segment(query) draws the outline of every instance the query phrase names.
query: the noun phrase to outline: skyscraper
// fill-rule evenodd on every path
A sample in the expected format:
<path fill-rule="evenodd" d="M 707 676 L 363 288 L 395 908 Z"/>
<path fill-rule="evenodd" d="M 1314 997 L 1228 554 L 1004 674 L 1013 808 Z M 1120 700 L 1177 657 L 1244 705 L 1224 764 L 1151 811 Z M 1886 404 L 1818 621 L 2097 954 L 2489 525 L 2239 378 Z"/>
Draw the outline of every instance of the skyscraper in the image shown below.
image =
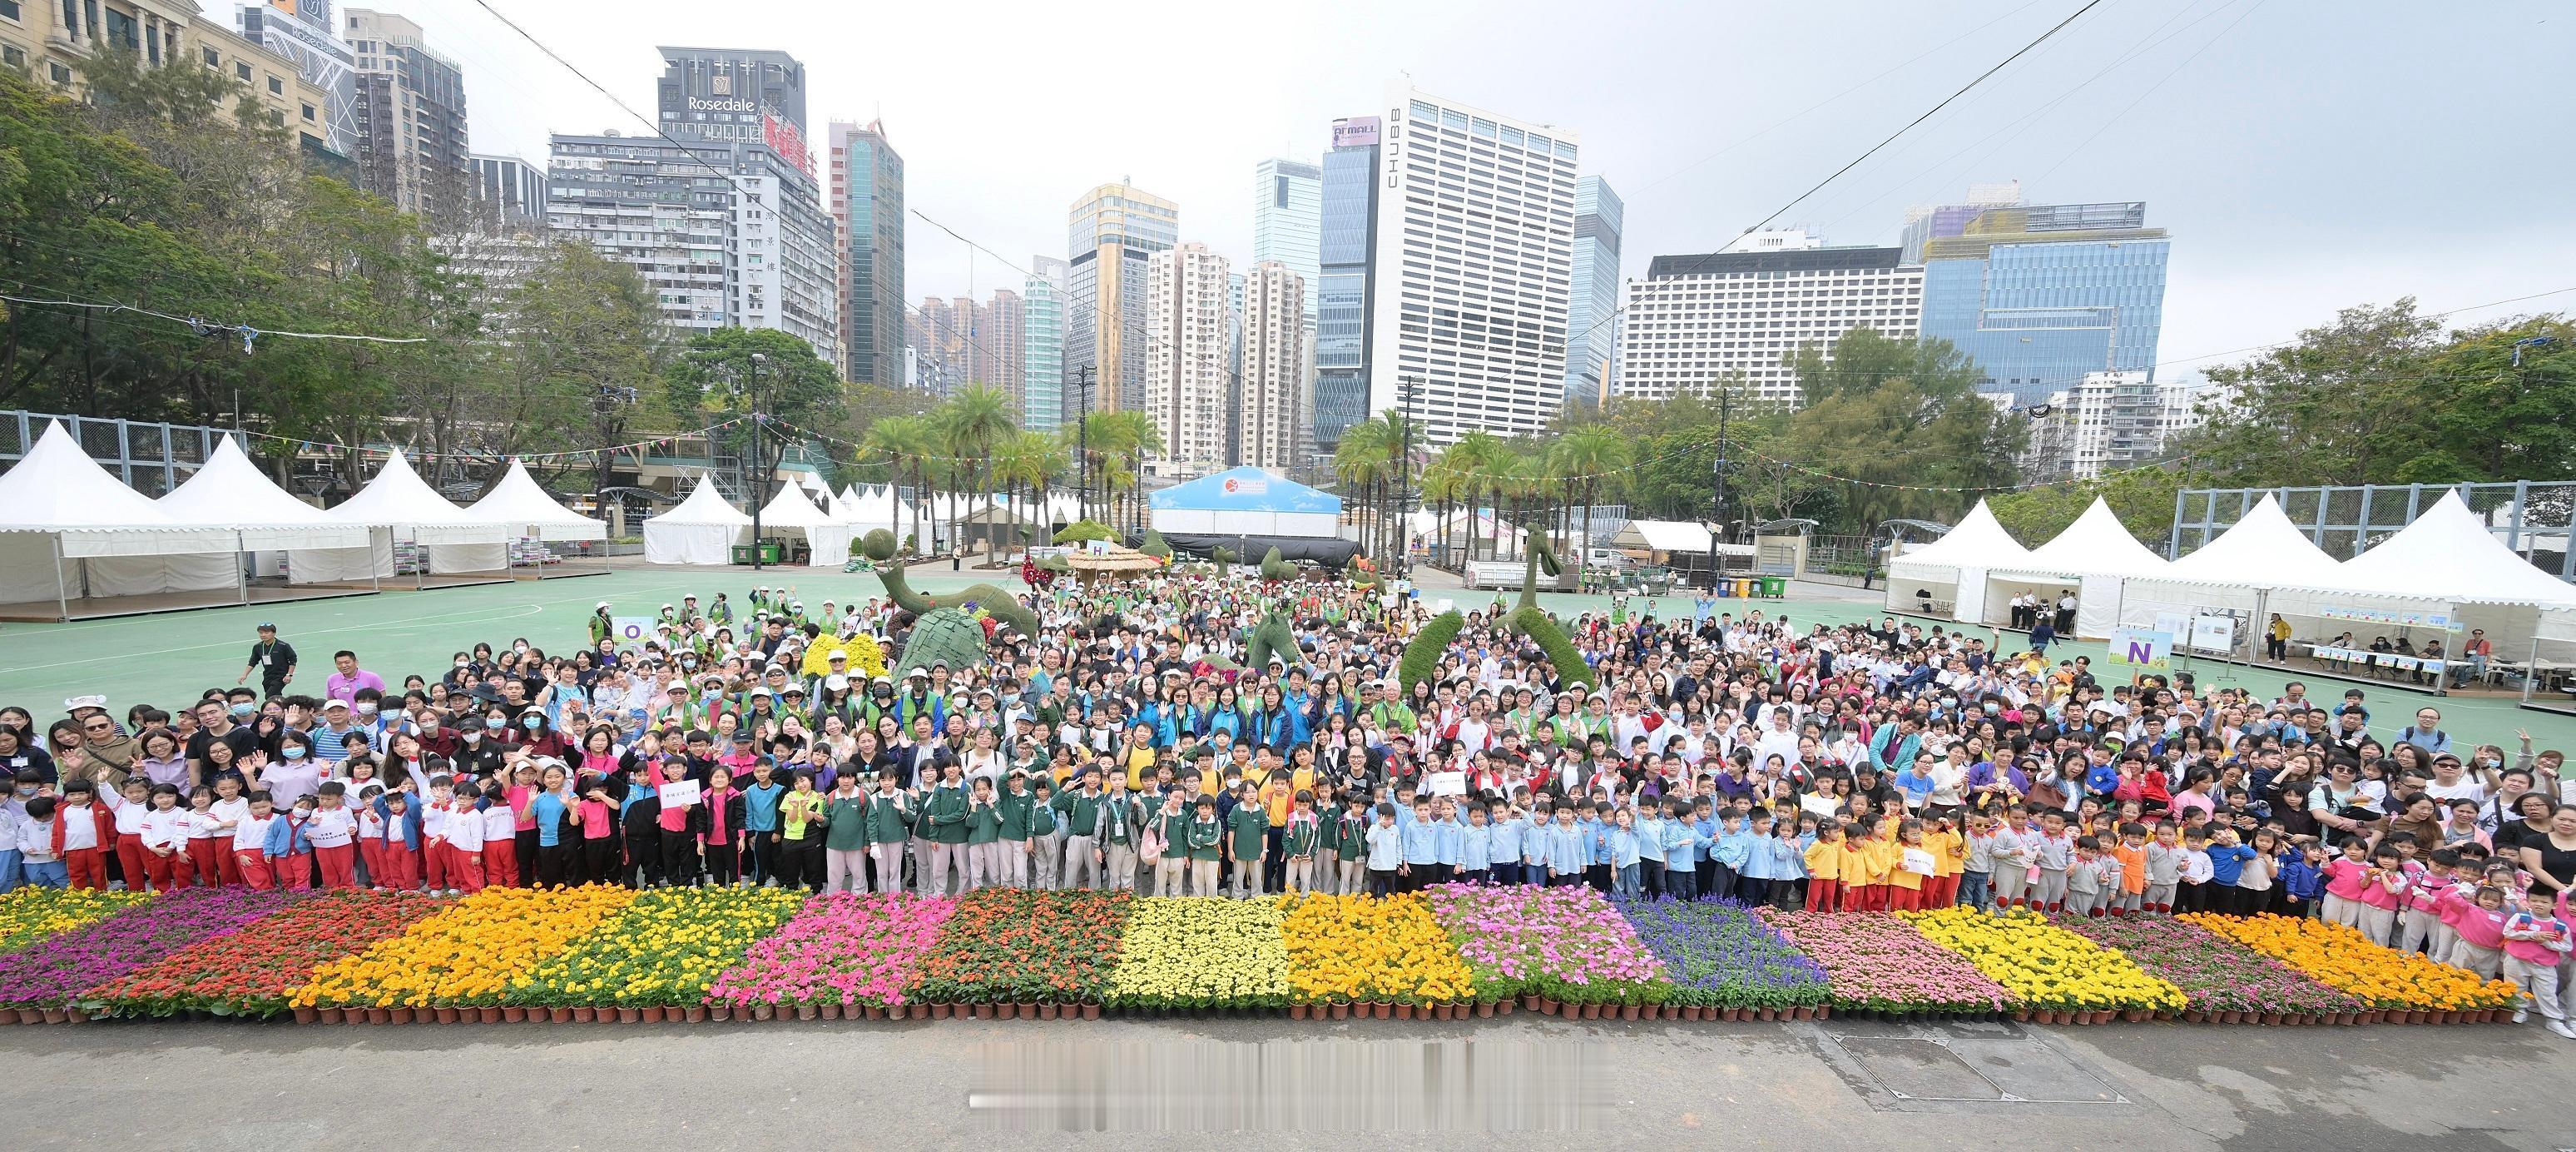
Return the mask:
<path fill-rule="evenodd" d="M 1569 306 L 1564 401 L 1567 406 L 1597 407 L 1610 397 L 1614 365 L 1618 363 L 1620 268 L 1620 241 L 1624 224 L 1624 204 L 1601 176 L 1587 176 L 1578 180 L 1575 201 L 1572 290 Z"/>
<path fill-rule="evenodd" d="M 952 301 L 925 296 L 908 319 L 907 342 L 915 350 L 919 388 L 941 398 L 952 395 L 970 381 L 965 337 L 973 325 L 974 302 L 968 297 Z"/>
<path fill-rule="evenodd" d="M 1893 338 L 1910 339 L 1916 334 L 1925 276 L 1920 268 L 1899 265 L 1896 247 L 1827 247 L 1803 231 L 1748 233 L 1717 254 L 1656 256 L 1643 279 L 1629 281 L 1621 342 L 1620 395 L 1660 400 L 1681 393 L 1712 395 L 1731 388 L 1741 397 L 1770 406 L 1793 407 L 1803 399 L 1788 360 L 1801 350 L 1817 350 L 1830 359 L 1835 344 L 1851 329 L 1866 327 Z"/>
<path fill-rule="evenodd" d="M 1008 289 L 996 289 L 989 300 L 975 304 L 968 346 L 969 382 L 983 385 L 1005 393 L 1010 398 L 1012 411 L 1019 411 L 1025 400 L 1023 369 L 1024 304 L 1020 294 Z"/>
<path fill-rule="evenodd" d="M 429 48 L 421 26 L 397 14 L 349 8 L 341 27 L 354 55 L 352 118 L 356 126 L 355 159 L 362 187 L 401 208 L 447 225 L 462 223 L 472 204 L 474 184 L 468 145 L 466 100 L 461 66 Z"/>
<path fill-rule="evenodd" d="M 1331 452 L 1347 428 L 1366 419 L 1370 394 L 1371 286 L 1375 268 L 1381 117 L 1365 116 L 1335 120 L 1322 169 L 1322 224 L 1319 239 L 1320 286 L 1316 294 L 1312 436 L 1318 451 Z"/>
<path fill-rule="evenodd" d="M 1099 185 L 1076 200 L 1069 213 L 1068 263 L 1070 267 L 1065 365 L 1067 373 L 1096 368 L 1092 410 L 1108 412 L 1141 405 L 1147 351 L 1138 338 L 1145 331 L 1145 278 L 1148 259 L 1178 243 L 1178 205 L 1122 183 Z"/>
<path fill-rule="evenodd" d="M 1377 216 L 1378 280 L 1374 285 L 1369 408 L 1378 412 L 1406 407 L 1434 447 L 1474 428 L 1509 436 L 1541 434 L 1558 416 L 1563 399 L 1579 149 L 1571 130 L 1516 120 L 1423 93 L 1399 81 L 1389 87 L 1384 200 Z M 1405 382 L 1418 388 L 1409 404 L 1400 399 Z"/>
<path fill-rule="evenodd" d="M 1163 453 L 1147 462 L 1148 470 L 1163 477 L 1192 477 L 1225 468 L 1233 429 L 1234 379 L 1229 367 L 1229 264 L 1195 241 L 1158 252 L 1145 261 L 1144 292 L 1145 321 L 1140 332 L 1144 364 L 1139 386 L 1130 392 L 1141 409 L 1151 413 L 1164 444 Z"/>
<path fill-rule="evenodd" d="M 1902 263 L 1919 265 L 1923 262 L 1925 245 L 1930 239 L 1960 235 L 1968 222 L 1989 209 L 2018 206 L 2023 204 L 2019 181 L 1971 185 L 1964 203 L 1956 205 L 1918 206 L 1908 210 L 1900 242 Z"/>
<path fill-rule="evenodd" d="M 1965 222 L 1959 235 L 1924 239 L 1923 336 L 1945 339 L 1974 359 L 1984 375 L 1984 391 L 2010 394 L 2018 405 L 2044 402 L 2052 392 L 2074 387 L 2095 371 L 2145 371 L 2152 382 L 2170 242 L 2164 229 L 2145 227 L 2143 201 L 1989 208 Z"/>
<path fill-rule="evenodd" d="M 524 227 L 544 228 L 546 220 L 546 167 L 515 156 L 474 155 L 470 157 L 472 193 L 479 222 L 488 229 L 509 230 Z"/>
<path fill-rule="evenodd" d="M 1033 256 L 1023 293 L 1022 366 L 1024 385 L 1021 419 L 1024 429 L 1045 432 L 1063 426 L 1068 419 L 1064 359 L 1068 263 L 1047 256 Z"/>
<path fill-rule="evenodd" d="M 242 37 L 295 63 L 302 78 L 326 94 L 317 123 L 323 148 L 341 159 L 356 157 L 358 133 L 355 110 L 355 57 L 350 44 L 339 36 L 328 0 L 273 0 L 269 3 L 241 3 L 235 10 Z"/>
<path fill-rule="evenodd" d="M 804 66 L 793 56 L 781 51 L 670 47 L 661 47 L 666 68 L 657 85 L 658 126 L 665 135 L 684 142 L 708 140 L 770 143 L 773 150 L 811 168 L 803 146 L 806 123 Z"/>
<path fill-rule="evenodd" d="M 905 173 L 902 157 L 891 148 L 879 121 L 862 126 L 837 120 L 829 126 L 829 202 L 838 238 L 843 370 L 846 380 L 901 387 L 904 332 Z"/>
<path fill-rule="evenodd" d="M 1284 471 L 1295 466 L 1304 418 L 1301 408 L 1306 367 L 1304 302 L 1306 294 L 1302 278 L 1279 262 L 1263 261 L 1245 278 L 1241 310 L 1242 348 L 1234 440 L 1237 452 L 1233 462 Z"/>
<path fill-rule="evenodd" d="M 1322 221 L 1322 168 L 1318 165 L 1282 158 L 1263 159 L 1256 167 L 1253 225 L 1253 261 L 1278 263 L 1306 283 L 1306 295 L 1302 308 L 1310 323 L 1316 313 L 1320 279 L 1320 237 Z"/>

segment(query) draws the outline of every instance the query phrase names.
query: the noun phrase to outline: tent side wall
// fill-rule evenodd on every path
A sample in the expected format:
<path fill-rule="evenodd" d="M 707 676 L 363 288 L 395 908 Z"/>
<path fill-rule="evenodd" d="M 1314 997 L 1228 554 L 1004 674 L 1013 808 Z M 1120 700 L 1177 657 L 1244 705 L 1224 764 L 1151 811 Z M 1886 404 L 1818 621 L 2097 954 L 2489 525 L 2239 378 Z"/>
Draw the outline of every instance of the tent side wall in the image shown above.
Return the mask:
<path fill-rule="evenodd" d="M 657 518 L 645 521 L 642 532 L 647 563 L 661 564 L 718 565 L 731 563 L 731 547 L 749 542 L 749 525 L 666 523 Z"/>

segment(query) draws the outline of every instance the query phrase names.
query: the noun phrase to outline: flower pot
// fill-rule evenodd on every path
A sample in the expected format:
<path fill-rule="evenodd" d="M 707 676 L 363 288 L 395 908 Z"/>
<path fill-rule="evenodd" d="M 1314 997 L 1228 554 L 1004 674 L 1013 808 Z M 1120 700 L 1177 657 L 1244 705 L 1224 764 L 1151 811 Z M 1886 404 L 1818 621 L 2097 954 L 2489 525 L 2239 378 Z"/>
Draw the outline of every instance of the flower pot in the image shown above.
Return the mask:
<path fill-rule="evenodd" d="M 752 1019 L 756 1021 L 768 1021 L 774 1018 L 775 1012 L 775 1006 L 767 1003 L 757 1003 L 752 1006 Z"/>
<path fill-rule="evenodd" d="M 447 1024 L 457 1023 L 460 1018 L 458 1008 L 443 1006 L 430 1010 L 436 1022 Z"/>
<path fill-rule="evenodd" d="M 2277 1026 L 2282 1023 L 2283 1015 L 2277 1012 L 2262 1013 L 2261 1022 L 2268 1026 Z"/>
<path fill-rule="evenodd" d="M 1523 1006 L 1535 1010 L 1543 1010 L 1541 997 L 1534 993 L 1523 995 Z"/>
<path fill-rule="evenodd" d="M 2132 1008 L 2124 1011 L 2123 1016 L 2124 1021 L 2130 1023 L 2139 1023 L 2147 1021 L 2151 1017 L 2151 1012 L 2145 1009 L 2137 1008 Z"/>
<path fill-rule="evenodd" d="M 648 1023 L 680 1022 L 683 1018 L 683 1009 L 678 1006 L 651 1006 L 644 1009 L 644 1020 Z"/>
<path fill-rule="evenodd" d="M 44 1022 L 43 1012 L 39 1009 L 18 1009 L 14 1011 L 18 1022 L 24 1024 L 40 1024 Z"/>
<path fill-rule="evenodd" d="M 1388 1002 L 1371 1002 L 1368 1006 L 1372 1018 L 1383 1020 L 1392 1017 L 1393 1006 Z"/>
<path fill-rule="evenodd" d="M 2104 1009 L 2092 1013 L 2091 1023 L 2098 1025 L 2111 1023 L 2119 1015 L 2118 1010 Z"/>
<path fill-rule="evenodd" d="M 684 1014 L 685 1021 L 689 1023 L 700 1023 L 706 1021 L 708 1017 L 708 1009 L 704 1004 L 688 1006 Z"/>
<path fill-rule="evenodd" d="M 795 1006 L 794 1017 L 799 1020 L 812 1020 L 819 1017 L 819 1006 L 812 1003 L 800 1003 Z"/>
<path fill-rule="evenodd" d="M 1759 1018 L 1764 1021 L 1772 1021 L 1777 1019 L 1777 1013 L 1774 1007 L 1766 1006 L 1760 1009 Z"/>
<path fill-rule="evenodd" d="M 731 1005 L 717 1004 L 708 1007 L 709 1020 L 721 1022 L 728 1022 L 734 1018 L 734 1009 Z"/>
<path fill-rule="evenodd" d="M 309 1024 L 318 1021 L 318 1012 L 313 1008 L 300 1006 L 293 1009 L 293 1015 L 296 1022 L 300 1024 Z"/>
<path fill-rule="evenodd" d="M 1436 1012 L 1436 1018 L 1440 1020 L 1453 1020 L 1457 1018 L 1457 1006 L 1448 1004 L 1438 1005 Z"/>
<path fill-rule="evenodd" d="M 1558 1012 L 1558 1005 L 1554 1001 L 1541 997 L 1536 997 L 1528 1006 L 1544 1014 L 1553 1015 Z"/>
<path fill-rule="evenodd" d="M 568 1007 L 558 1006 L 549 1009 L 549 1018 L 555 1024 L 570 1023 L 573 1019 L 573 1010 Z"/>
<path fill-rule="evenodd" d="M 500 1017 L 503 1022 L 515 1023 L 525 1021 L 528 1011 L 522 1006 L 505 1006 L 500 1009 Z"/>
<path fill-rule="evenodd" d="M 1037 1010 L 1039 1018 L 1043 1020 L 1053 1020 L 1058 1019 L 1062 1011 L 1062 1006 L 1051 1002 L 1038 1005 Z"/>
<path fill-rule="evenodd" d="M 620 1022 L 616 1009 L 609 1006 L 600 1006 L 595 1009 L 594 1022 L 604 1025 L 613 1025 Z"/>
<path fill-rule="evenodd" d="M 940 1003 L 932 1005 L 934 1019 L 940 1020 L 953 1019 L 955 1008 L 954 1004 Z"/>
<path fill-rule="evenodd" d="M 1735 1022 L 1741 1019 L 1741 1008 L 1729 1006 L 1720 1009 L 1720 1019 L 1726 1022 Z"/>
<path fill-rule="evenodd" d="M 1292 1020 L 1302 1021 L 1309 1018 L 1309 1010 L 1307 1005 L 1301 1004 L 1292 1004 L 1289 1009 L 1289 1015 Z"/>
<path fill-rule="evenodd" d="M 1620 1006 L 1620 1019 L 1632 1021 L 1640 1019 L 1642 1011 L 1642 1006 L 1632 1002 Z"/>
<path fill-rule="evenodd" d="M 1497 1004 L 1497 1014 L 1501 1016 L 1508 1016 L 1519 1010 L 1521 1005 L 1518 1000 L 1505 999 Z"/>
<path fill-rule="evenodd" d="M 1087 1020 L 1096 1020 L 1100 1018 L 1102 1006 L 1097 1003 L 1085 1003 L 1082 1007 L 1082 1019 Z"/>
<path fill-rule="evenodd" d="M 60 1008 L 43 1009 L 42 1016 L 43 1022 L 51 1024 L 60 1024 L 68 1021 L 68 1014 Z"/>
<path fill-rule="evenodd" d="M 1334 1020 L 1343 1020 L 1348 1018 L 1351 1004 L 1341 1001 L 1335 1001 L 1328 1006 L 1330 1018 Z"/>
<path fill-rule="evenodd" d="M 342 1023 L 344 1014 L 343 1009 L 335 1007 L 320 1007 L 315 1009 L 317 1020 L 322 1023 L 331 1024 Z"/>
<path fill-rule="evenodd" d="M 2221 1024 L 2237 1024 L 2241 1022 L 2244 1014 L 2239 1011 L 2222 1011 L 2217 1014 L 2217 1022 Z"/>
<path fill-rule="evenodd" d="M 1479 1018 L 1489 1018 L 1494 1015 L 1495 1005 L 1490 1001 L 1478 1002 L 1475 1008 L 1475 1015 Z"/>
<path fill-rule="evenodd" d="M 390 1010 L 390 1023 L 399 1025 L 412 1023 L 414 1010 L 407 1007 L 397 1007 Z"/>
<path fill-rule="evenodd" d="M 2012 1014 L 2012 1019 L 2018 1022 L 2030 1022 L 2032 1018 L 2032 1013 L 2026 1009 L 2015 1009 Z"/>

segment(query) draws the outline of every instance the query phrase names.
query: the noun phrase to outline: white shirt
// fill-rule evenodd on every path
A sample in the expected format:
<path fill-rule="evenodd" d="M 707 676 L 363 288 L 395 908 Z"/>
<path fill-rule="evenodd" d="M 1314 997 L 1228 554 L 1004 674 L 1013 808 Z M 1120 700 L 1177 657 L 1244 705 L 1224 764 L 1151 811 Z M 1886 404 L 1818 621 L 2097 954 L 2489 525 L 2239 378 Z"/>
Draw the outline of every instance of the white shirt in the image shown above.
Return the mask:
<path fill-rule="evenodd" d="M 245 815 L 237 822 L 232 835 L 232 852 L 263 852 L 270 826 L 279 818 L 273 814 L 267 817 L 256 817 Z"/>
<path fill-rule="evenodd" d="M 485 822 L 480 818 L 480 814 L 468 811 L 460 812 L 450 810 L 449 818 L 445 820 L 442 834 L 448 843 L 460 850 L 470 853 L 480 853 L 485 843 Z"/>
<path fill-rule="evenodd" d="M 313 815 L 306 822 L 305 829 L 308 839 L 315 848 L 338 847 L 351 843 L 355 837 L 356 821 L 350 810 L 345 806 L 327 809 L 317 807 Z"/>

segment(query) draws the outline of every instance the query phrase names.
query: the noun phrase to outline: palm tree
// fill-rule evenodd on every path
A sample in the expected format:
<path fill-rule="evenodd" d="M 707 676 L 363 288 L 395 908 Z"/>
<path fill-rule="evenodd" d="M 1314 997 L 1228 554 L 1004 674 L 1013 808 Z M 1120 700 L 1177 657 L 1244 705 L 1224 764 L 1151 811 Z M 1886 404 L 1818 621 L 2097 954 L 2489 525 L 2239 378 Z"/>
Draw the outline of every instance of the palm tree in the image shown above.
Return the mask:
<path fill-rule="evenodd" d="M 1382 540 L 1385 532 L 1383 510 L 1373 498 L 1388 475 L 1390 424 L 1374 416 L 1345 430 L 1337 446 L 1333 466 L 1339 484 L 1346 492 L 1358 495 L 1364 508 L 1373 509 L 1377 518 L 1362 535 L 1363 540 Z M 1372 546 L 1370 552 L 1383 558 L 1385 553 Z"/>
<path fill-rule="evenodd" d="M 1124 411 L 1112 414 L 1114 419 L 1124 426 L 1119 437 L 1129 461 L 1127 469 L 1130 488 L 1129 531 L 1141 531 L 1145 518 L 1141 483 L 1146 459 L 1165 450 L 1166 445 L 1154 420 L 1149 414 L 1138 411 Z"/>
<path fill-rule="evenodd" d="M 1439 563 L 1447 563 L 1450 535 L 1451 513 L 1468 488 L 1468 475 L 1454 455 L 1456 445 L 1425 466 L 1422 479 L 1424 500 L 1438 504 L 1439 511 L 1436 555 Z"/>
<path fill-rule="evenodd" d="M 983 494 L 989 506 L 989 465 L 997 447 L 1019 430 L 1014 413 L 1015 407 L 1006 393 L 982 384 L 972 384 L 958 392 L 943 406 L 949 437 L 961 470 L 970 474 L 973 492 Z M 952 496 L 952 525 L 955 519 L 954 500 Z M 974 515 L 970 499 L 967 515 Z"/>
<path fill-rule="evenodd" d="M 1579 495 L 1585 516 L 1580 539 L 1585 547 L 1575 548 L 1578 588 L 1583 574 L 1584 557 L 1590 541 L 1591 509 L 1602 478 L 1626 466 L 1629 445 L 1605 424 L 1585 424 L 1569 430 L 1556 443 L 1553 453 L 1557 473 L 1567 484 L 1569 499 Z"/>
<path fill-rule="evenodd" d="M 1108 472 L 1109 462 L 1125 454 L 1130 446 L 1124 440 L 1136 431 L 1133 422 L 1119 419 L 1120 413 L 1096 412 L 1086 414 L 1076 426 L 1063 431 L 1066 446 L 1087 453 L 1086 468 L 1097 481 L 1103 504 L 1114 504 L 1115 485 Z M 1095 518 L 1090 497 L 1087 492 L 1080 517 L 1106 523 L 1113 517 L 1105 511 Z"/>
<path fill-rule="evenodd" d="M 879 419 L 869 428 L 864 442 L 866 449 L 883 457 L 888 467 L 890 497 L 894 505 L 894 532 L 899 545 L 905 537 L 902 521 L 904 503 L 900 497 L 900 489 L 907 478 L 917 475 L 929 440 L 926 417 L 918 416 L 898 416 Z M 920 535 L 921 528 L 916 518 L 913 534 Z"/>
<path fill-rule="evenodd" d="M 1015 498 L 1024 485 L 1030 495 L 1028 505 L 1037 520 L 1038 529 L 1052 531 L 1045 512 L 1049 482 L 1064 470 L 1068 456 L 1056 438 L 1040 432 L 1019 431 L 1001 442 L 996 449 L 992 461 L 993 477 Z"/>
<path fill-rule="evenodd" d="M 1477 429 L 1468 432 L 1452 445 L 1443 458 L 1456 458 L 1462 498 L 1468 502 L 1468 550 L 1472 559 L 1475 531 L 1476 497 L 1479 492 L 1491 490 L 1486 477 L 1493 463 L 1508 451 L 1503 441 L 1485 430 Z"/>

